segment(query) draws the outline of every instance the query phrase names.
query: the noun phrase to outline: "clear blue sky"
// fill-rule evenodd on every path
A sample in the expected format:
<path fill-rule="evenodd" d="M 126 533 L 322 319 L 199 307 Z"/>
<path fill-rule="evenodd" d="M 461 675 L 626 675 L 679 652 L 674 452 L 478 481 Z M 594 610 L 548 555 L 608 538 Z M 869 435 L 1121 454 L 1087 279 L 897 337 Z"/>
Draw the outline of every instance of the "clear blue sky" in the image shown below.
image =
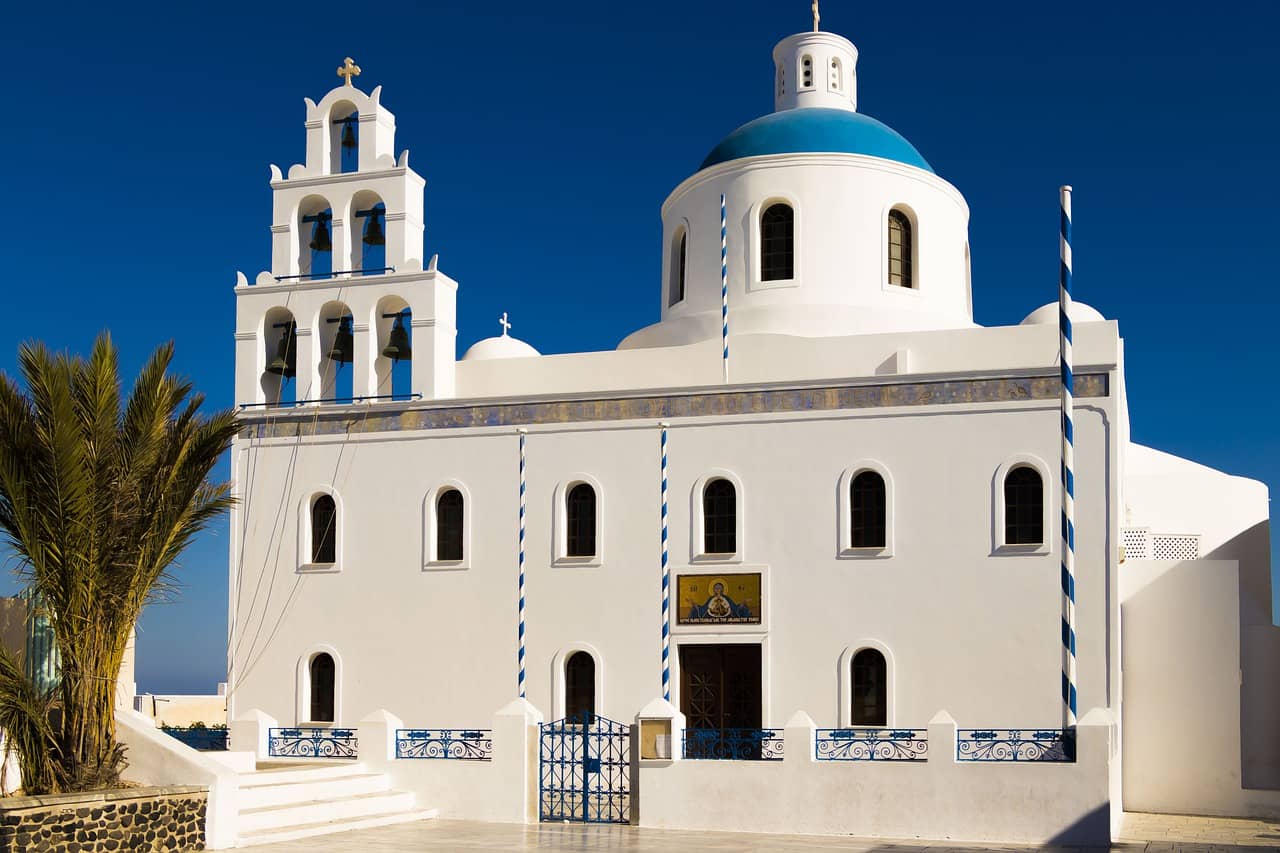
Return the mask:
<path fill-rule="evenodd" d="M 459 350 L 498 331 L 497 315 L 510 311 L 516 333 L 547 353 L 605 348 L 659 316 L 660 203 L 726 132 L 771 109 L 771 48 L 779 38 L 809 27 L 809 0 L 692 0 L 343 4 L 309 3 L 16 3 L 6 13 L 0 44 L 11 91 L 2 179 L 7 322 L 0 336 L 0 368 L 12 371 L 17 344 L 26 337 L 85 352 L 99 329 L 112 329 L 129 375 L 162 339 L 177 339 L 177 364 L 217 406 L 232 406 L 234 273 L 255 274 L 269 265 L 269 162 L 286 169 L 303 158 L 303 97 L 321 98 L 346 54 L 363 66 L 362 88 L 384 84 L 383 101 L 397 116 L 398 142 L 427 181 L 427 246 L 459 283 Z M 1280 486 L 1275 316 L 1280 305 L 1274 256 L 1280 217 L 1275 101 L 1280 2 L 1248 0 L 1233 4 L 1077 2 L 1070 4 L 916 2 L 896 16 L 893 4 L 825 0 L 822 23 L 859 46 L 860 109 L 901 131 L 971 204 L 975 315 L 984 324 L 1010 324 L 1056 296 L 1058 184 L 1076 186 L 1076 295 L 1120 322 L 1126 348 L 1134 440 Z M 139 628 L 138 683 L 143 692 L 209 691 L 224 675 L 227 533 L 224 521 L 185 554 L 178 600 L 148 609 Z"/>

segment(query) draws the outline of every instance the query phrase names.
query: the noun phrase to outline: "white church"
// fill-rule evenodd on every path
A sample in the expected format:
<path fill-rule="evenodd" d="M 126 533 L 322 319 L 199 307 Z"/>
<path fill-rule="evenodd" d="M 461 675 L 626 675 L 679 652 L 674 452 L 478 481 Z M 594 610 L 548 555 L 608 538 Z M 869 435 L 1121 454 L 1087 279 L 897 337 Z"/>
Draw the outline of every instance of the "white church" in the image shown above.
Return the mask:
<path fill-rule="evenodd" d="M 606 821 L 675 828 L 1106 844 L 1125 810 L 1280 817 L 1280 629 L 1273 626 L 1267 487 L 1131 442 L 1121 324 L 1087 305 L 1074 304 L 1075 720 L 1064 717 L 1059 306 L 1030 304 L 1019 326 L 981 327 L 973 321 L 967 201 L 903 136 L 857 110 L 857 48 L 819 27 L 782 39 L 773 50 L 773 111 L 728 133 L 662 204 L 660 321 L 630 333 L 613 351 L 542 355 L 503 329 L 458 355 L 457 300 L 467 292 L 424 247 L 424 178 L 412 167 L 379 87 L 363 92 L 350 58 L 338 70 L 342 83 L 306 108 L 304 163 L 272 170 L 271 269 L 237 282 L 235 393 L 246 425 L 233 447 L 228 710 L 233 748 L 270 760 L 310 760 L 334 778 L 379 778 L 362 809 L 337 797 L 292 823 L 360 825 L 431 816 L 514 821 Z M 280 801 L 241 808 L 241 843 L 290 836 Z"/>

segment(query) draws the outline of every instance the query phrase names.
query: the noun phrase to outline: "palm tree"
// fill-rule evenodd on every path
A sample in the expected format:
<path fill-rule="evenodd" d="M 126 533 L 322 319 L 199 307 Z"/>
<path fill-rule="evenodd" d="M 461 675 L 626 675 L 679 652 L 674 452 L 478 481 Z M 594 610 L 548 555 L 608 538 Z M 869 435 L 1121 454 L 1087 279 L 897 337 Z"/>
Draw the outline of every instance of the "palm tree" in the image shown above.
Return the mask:
<path fill-rule="evenodd" d="M 123 748 L 115 741 L 115 687 L 130 633 L 144 606 L 171 586 L 169 571 L 191 539 L 233 503 L 228 484 L 209 481 L 210 472 L 240 427 L 234 412 L 198 413 L 204 398 L 188 382 L 167 374 L 173 355 L 172 342 L 158 348 L 141 372 L 127 398 L 122 401 L 117 350 L 106 332 L 99 336 L 88 359 L 52 352 L 40 342 L 23 344 L 18 352 L 22 384 L 0 372 L 0 530 L 16 557 L 21 581 L 49 616 L 61 662 L 61 681 L 51 694 L 42 694 L 27 682 L 11 657 L 0 662 L 0 725 L 11 733 L 7 743 L 18 752 L 27 792 L 86 790 L 115 784 L 123 767 Z"/>

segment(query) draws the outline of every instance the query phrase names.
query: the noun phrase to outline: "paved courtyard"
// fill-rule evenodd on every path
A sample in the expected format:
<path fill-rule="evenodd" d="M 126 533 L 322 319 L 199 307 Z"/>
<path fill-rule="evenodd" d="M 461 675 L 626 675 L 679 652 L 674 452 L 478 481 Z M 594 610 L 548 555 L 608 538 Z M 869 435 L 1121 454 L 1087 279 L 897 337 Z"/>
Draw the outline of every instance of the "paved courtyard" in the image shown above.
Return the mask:
<path fill-rule="evenodd" d="M 682 853 L 701 850 L 710 853 L 799 853 L 803 851 L 843 850 L 864 853 L 944 853 L 949 850 L 977 851 L 981 850 L 1020 851 L 1038 848 L 1014 845 L 989 846 L 910 840 L 865 839 L 837 837 L 667 831 L 604 825 L 543 824 L 528 826 L 433 820 L 262 846 L 263 853 L 389 853 L 395 851 L 633 851 L 640 853 Z M 1234 849 L 1280 851 L 1280 822 L 1139 814 L 1127 814 L 1121 840 L 1111 849 L 1144 853 L 1229 853 Z"/>

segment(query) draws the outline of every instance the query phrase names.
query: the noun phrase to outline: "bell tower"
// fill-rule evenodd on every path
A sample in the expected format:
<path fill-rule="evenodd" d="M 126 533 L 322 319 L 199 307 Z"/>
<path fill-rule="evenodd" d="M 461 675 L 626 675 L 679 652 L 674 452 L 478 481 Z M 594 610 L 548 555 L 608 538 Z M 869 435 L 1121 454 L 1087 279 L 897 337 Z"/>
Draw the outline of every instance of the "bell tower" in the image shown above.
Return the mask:
<path fill-rule="evenodd" d="M 424 264 L 424 179 L 410 168 L 408 150 L 395 154 L 395 117 L 381 102 L 381 85 L 367 93 L 355 85 L 363 70 L 348 56 L 336 70 L 342 81 L 318 102 L 306 98 L 305 161 L 286 170 L 269 166 L 273 203 L 271 266 L 251 284 L 241 273 L 237 283 L 237 402 L 250 405 L 335 404 L 452 397 L 454 390 L 456 282 L 437 271 L 435 258 Z"/>

